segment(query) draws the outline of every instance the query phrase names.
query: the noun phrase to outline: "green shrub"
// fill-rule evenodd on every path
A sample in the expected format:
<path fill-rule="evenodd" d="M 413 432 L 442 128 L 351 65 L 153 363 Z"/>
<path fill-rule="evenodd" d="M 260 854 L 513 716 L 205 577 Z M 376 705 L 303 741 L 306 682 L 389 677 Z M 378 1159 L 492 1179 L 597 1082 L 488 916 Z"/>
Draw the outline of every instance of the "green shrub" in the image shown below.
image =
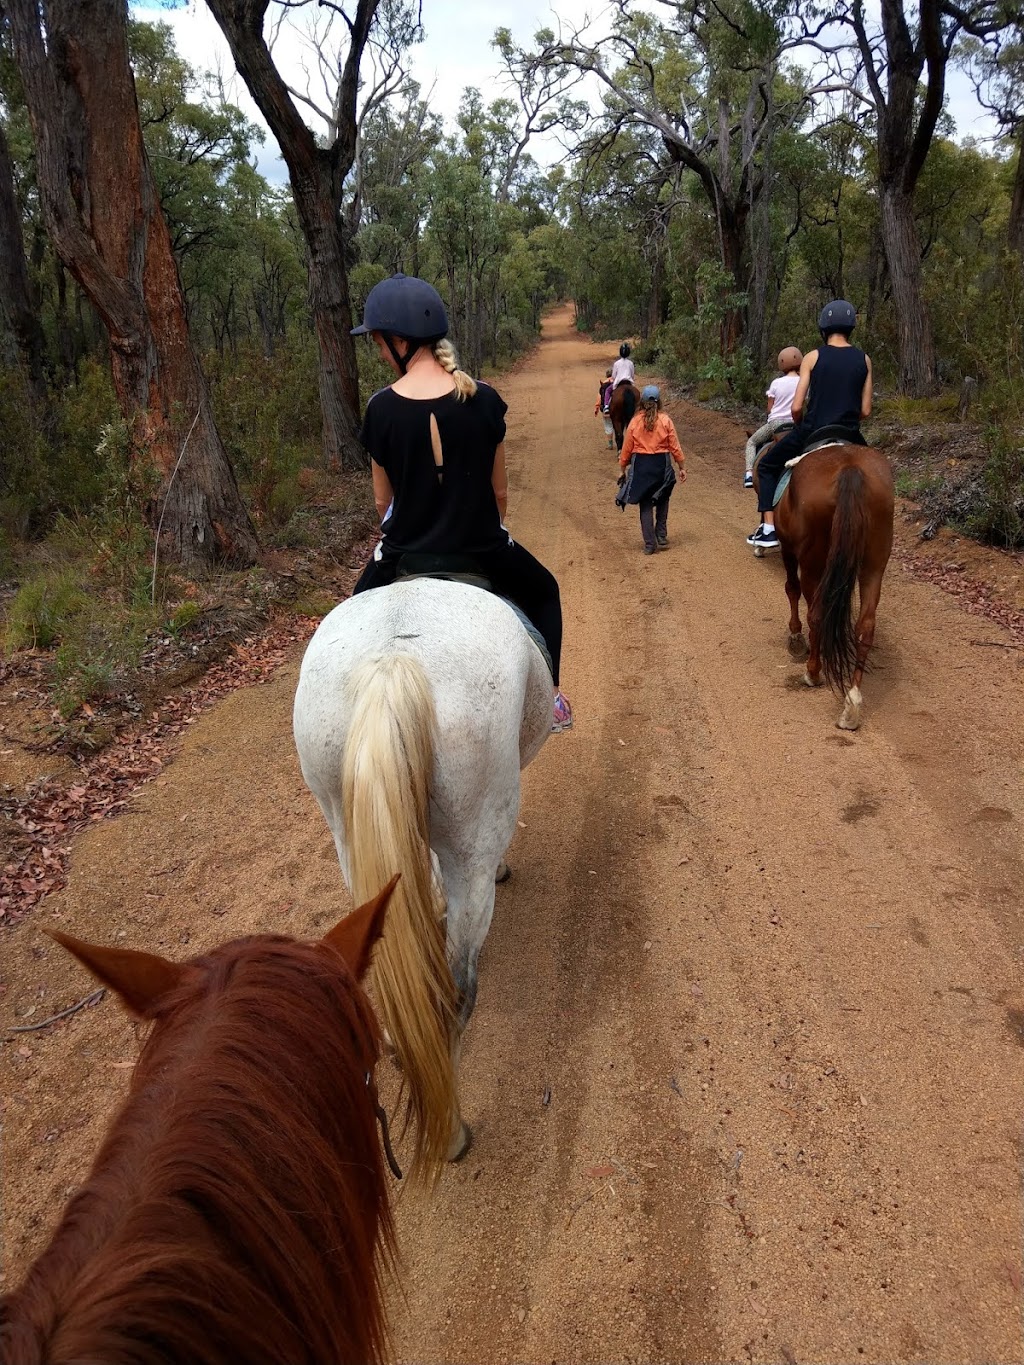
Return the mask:
<path fill-rule="evenodd" d="M 71 512 L 89 510 L 103 501 L 109 493 L 110 462 L 103 451 L 104 435 L 121 417 L 108 366 L 87 358 L 80 366 L 76 383 L 65 390 L 57 402 L 51 471 L 49 480 L 56 509 Z"/>
<path fill-rule="evenodd" d="M 88 600 L 80 585 L 77 575 L 70 569 L 59 571 L 45 570 L 24 583 L 15 596 L 8 611 L 5 635 L 5 646 L 8 652 L 23 648 L 47 648 L 64 638 L 73 622 L 86 607 Z"/>
<path fill-rule="evenodd" d="M 152 622 L 152 614 L 141 609 L 113 608 L 103 600 L 93 599 L 68 625 L 65 637 L 56 654 L 54 697 L 62 714 L 66 719 L 84 702 L 112 694 L 127 683 L 129 673 L 138 666 Z"/>
<path fill-rule="evenodd" d="M 190 629 L 202 616 L 202 607 L 193 599 L 186 599 L 177 606 L 165 624 L 165 629 L 173 638 L 178 639 Z"/>
<path fill-rule="evenodd" d="M 989 431 L 990 448 L 972 506 L 961 519 L 965 531 L 978 539 L 1006 548 L 1024 547 L 1024 432 L 997 428 Z"/>

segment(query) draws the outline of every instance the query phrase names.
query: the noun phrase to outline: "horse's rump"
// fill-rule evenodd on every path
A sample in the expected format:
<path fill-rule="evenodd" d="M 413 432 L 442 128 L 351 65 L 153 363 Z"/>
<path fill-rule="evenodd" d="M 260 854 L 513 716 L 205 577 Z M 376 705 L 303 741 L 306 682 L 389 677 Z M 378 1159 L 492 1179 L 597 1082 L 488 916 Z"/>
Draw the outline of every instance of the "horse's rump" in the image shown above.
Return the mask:
<path fill-rule="evenodd" d="M 323 620 L 303 659 L 294 707 L 294 733 L 304 779 L 316 797 L 334 836 L 343 872 L 350 886 L 372 882 L 383 849 L 399 860 L 390 868 L 403 873 L 378 951 L 375 972 L 384 1020 L 400 1058 L 415 1128 L 414 1171 L 429 1178 L 438 1173 L 459 1133 L 453 1039 L 473 1008 L 477 954 L 493 910 L 494 876 L 515 829 L 520 770 L 539 750 L 551 726 L 551 678 L 543 658 L 508 604 L 496 596 L 456 582 L 421 577 L 364 592 L 342 604 Z M 439 889 L 431 878 L 432 853 L 444 884 Z M 447 908 L 447 954 L 440 919 Z"/>

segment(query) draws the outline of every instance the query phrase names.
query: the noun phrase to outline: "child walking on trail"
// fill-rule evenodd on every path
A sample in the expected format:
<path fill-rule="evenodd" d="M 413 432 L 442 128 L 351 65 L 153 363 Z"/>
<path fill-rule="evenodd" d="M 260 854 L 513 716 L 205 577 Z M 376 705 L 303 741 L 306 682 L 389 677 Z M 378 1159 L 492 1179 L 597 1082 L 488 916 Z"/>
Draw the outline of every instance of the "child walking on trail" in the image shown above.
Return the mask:
<path fill-rule="evenodd" d="M 613 447 L 614 439 L 614 432 L 609 413 L 610 398 L 613 390 L 612 379 L 612 371 L 609 367 L 605 373 L 605 377 L 600 381 L 597 401 L 595 405 L 595 416 L 599 413 L 603 416 L 604 429 L 609 450 Z"/>
<path fill-rule="evenodd" d="M 759 449 L 770 441 L 781 427 L 793 425 L 792 408 L 793 400 L 799 380 L 799 373 L 803 358 L 801 351 L 795 347 L 785 347 L 779 354 L 777 362 L 781 375 L 773 380 L 766 392 L 768 417 L 766 422 L 751 435 L 746 444 L 744 487 L 753 487 L 752 469 Z"/>
<path fill-rule="evenodd" d="M 619 460 L 622 471 L 619 494 L 616 500 L 623 509 L 626 503 L 638 505 L 645 555 L 653 555 L 659 549 L 667 549 L 668 506 L 676 481 L 685 482 L 684 454 L 671 418 L 663 411 L 659 387 L 650 384 L 642 390 L 640 410 L 627 427 Z"/>

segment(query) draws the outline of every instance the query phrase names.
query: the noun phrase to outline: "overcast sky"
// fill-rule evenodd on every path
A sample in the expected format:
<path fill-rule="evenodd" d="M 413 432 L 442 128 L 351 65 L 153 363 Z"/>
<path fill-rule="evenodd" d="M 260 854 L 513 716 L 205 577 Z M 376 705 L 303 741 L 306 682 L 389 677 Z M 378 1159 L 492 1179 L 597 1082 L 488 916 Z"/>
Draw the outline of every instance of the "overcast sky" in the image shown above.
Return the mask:
<path fill-rule="evenodd" d="M 500 62 L 490 44 L 495 28 L 508 26 L 515 40 L 526 46 L 540 27 L 557 28 L 560 15 L 564 30 L 583 24 L 588 14 L 594 17 L 591 32 L 595 36 L 607 31 L 602 0 L 499 0 L 423 0 L 425 39 L 410 53 L 410 70 L 433 108 L 451 128 L 464 89 L 471 85 L 481 90 L 487 101 L 502 94 Z M 265 125 L 234 68 L 227 45 L 204 0 L 161 4 L 160 0 L 132 1 L 132 13 L 139 19 L 167 22 L 173 28 L 179 53 L 200 72 L 218 69 L 224 73 L 230 96 L 256 124 Z M 991 126 L 975 102 L 969 83 L 959 72 L 950 75 L 948 107 L 961 138 L 990 136 Z M 275 48 L 275 57 L 288 83 L 300 89 L 306 89 L 309 51 L 298 33 L 285 30 Z M 278 184 L 287 179 L 270 134 L 258 155 L 260 172 Z M 562 152 L 554 139 L 530 148 L 541 163 L 553 162 Z"/>

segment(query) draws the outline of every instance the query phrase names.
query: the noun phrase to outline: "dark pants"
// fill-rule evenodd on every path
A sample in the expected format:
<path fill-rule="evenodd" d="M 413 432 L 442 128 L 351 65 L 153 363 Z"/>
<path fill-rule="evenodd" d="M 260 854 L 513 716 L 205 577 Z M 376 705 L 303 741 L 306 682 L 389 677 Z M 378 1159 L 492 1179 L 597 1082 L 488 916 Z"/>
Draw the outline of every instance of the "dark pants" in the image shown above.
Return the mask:
<path fill-rule="evenodd" d="M 645 548 L 655 548 L 657 541 L 664 540 L 667 536 L 668 506 L 673 489 L 670 485 L 656 503 L 653 497 L 642 498 L 639 503 L 640 522 Z"/>
<path fill-rule="evenodd" d="M 787 461 L 801 454 L 807 435 L 799 425 L 776 442 L 767 446 L 764 450 L 757 465 L 758 491 L 758 510 L 762 513 L 773 509 L 775 491 Z"/>
<path fill-rule="evenodd" d="M 554 684 L 558 687 L 562 636 L 562 617 L 558 584 L 553 575 L 522 546 L 513 542 L 488 551 L 475 552 L 472 556 L 491 583 L 496 593 L 511 600 L 519 606 L 543 637 L 552 661 Z M 390 585 L 396 579 L 397 559 L 385 558 L 379 561 L 371 559 L 353 589 L 353 595 L 369 589 Z"/>

